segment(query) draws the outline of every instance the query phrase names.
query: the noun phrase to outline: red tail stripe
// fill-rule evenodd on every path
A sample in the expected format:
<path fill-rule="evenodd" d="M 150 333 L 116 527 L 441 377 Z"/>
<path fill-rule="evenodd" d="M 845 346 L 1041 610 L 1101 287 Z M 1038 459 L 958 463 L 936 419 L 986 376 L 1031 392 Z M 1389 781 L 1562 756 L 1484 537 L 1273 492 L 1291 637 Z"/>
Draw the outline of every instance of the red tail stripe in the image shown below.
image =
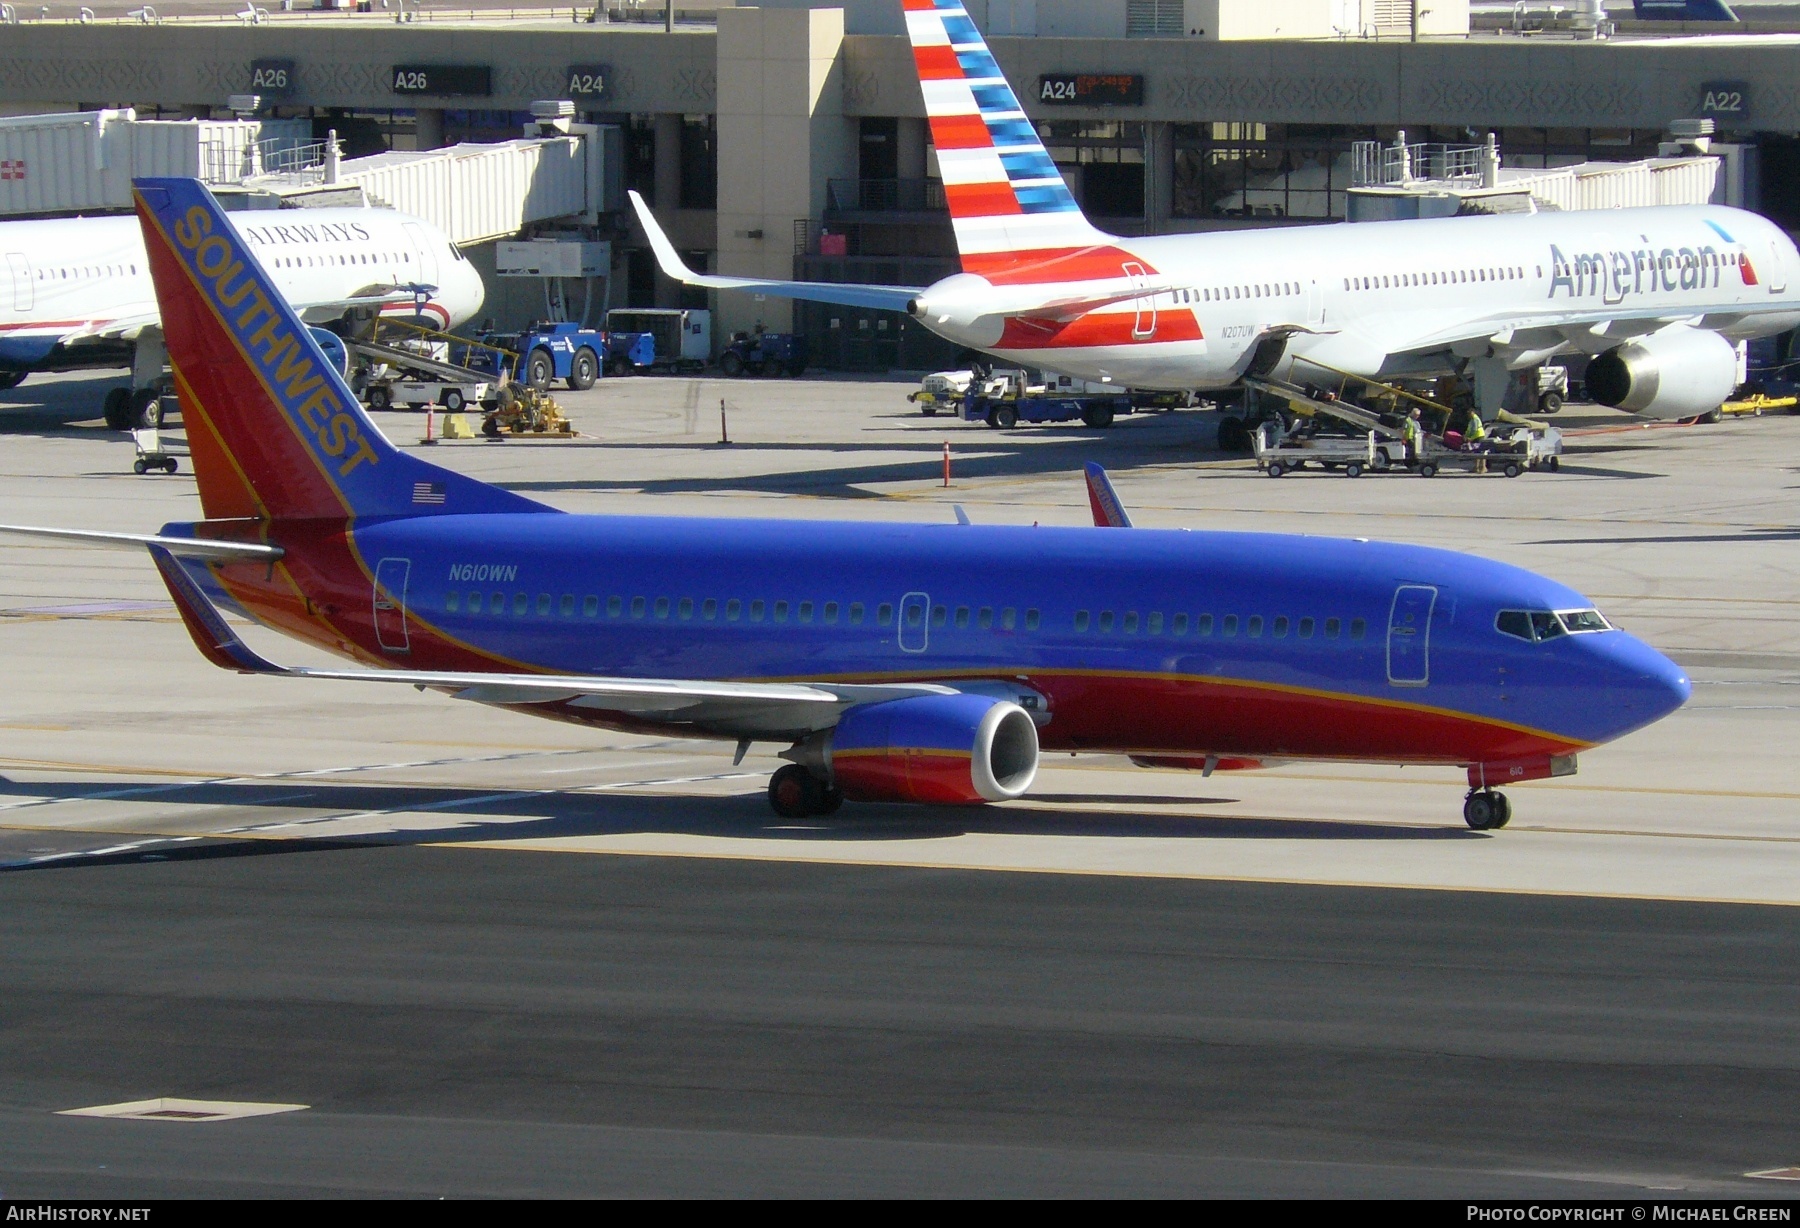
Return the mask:
<path fill-rule="evenodd" d="M 981 217 L 1023 213 L 1016 194 L 1009 183 L 992 184 L 946 185 L 944 190 L 952 218 Z"/>
<path fill-rule="evenodd" d="M 904 11 L 931 11 L 936 8 L 934 0 L 902 0 Z"/>
<path fill-rule="evenodd" d="M 1193 313 L 1187 310 L 1171 309 L 1157 312 L 1154 327 L 1147 336 L 1137 336 L 1138 313 L 1132 311 L 1089 314 L 1068 322 L 1026 317 L 1009 318 L 995 348 L 1001 350 L 1058 349 L 1198 341 L 1203 339 L 1203 333 Z"/>
<path fill-rule="evenodd" d="M 992 137 L 980 115 L 931 116 L 930 125 L 935 145 L 938 150 L 954 149 L 987 148 L 992 147 Z"/>
<path fill-rule="evenodd" d="M 961 79 L 964 72 L 953 49 L 947 45 L 914 47 L 914 56 L 918 74 L 921 80 Z"/>

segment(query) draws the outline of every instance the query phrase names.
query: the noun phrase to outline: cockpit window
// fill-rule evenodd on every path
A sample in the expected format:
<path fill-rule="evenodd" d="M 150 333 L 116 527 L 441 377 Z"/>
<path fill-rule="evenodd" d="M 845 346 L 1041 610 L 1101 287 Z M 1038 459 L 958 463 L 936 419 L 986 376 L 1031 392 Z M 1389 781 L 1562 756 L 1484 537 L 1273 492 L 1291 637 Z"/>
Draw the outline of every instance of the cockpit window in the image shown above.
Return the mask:
<path fill-rule="evenodd" d="M 1541 642 L 1569 634 L 1580 634 L 1612 630 L 1611 626 L 1596 609 L 1558 611 L 1538 610 L 1503 610 L 1496 615 L 1495 629 L 1503 634 L 1529 641 Z"/>

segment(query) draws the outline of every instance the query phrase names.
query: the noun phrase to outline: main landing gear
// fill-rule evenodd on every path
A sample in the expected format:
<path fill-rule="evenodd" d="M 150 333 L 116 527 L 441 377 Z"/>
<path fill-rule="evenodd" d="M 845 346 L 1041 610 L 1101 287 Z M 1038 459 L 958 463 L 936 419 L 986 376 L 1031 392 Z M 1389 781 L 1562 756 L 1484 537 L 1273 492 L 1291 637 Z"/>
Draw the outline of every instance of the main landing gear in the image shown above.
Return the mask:
<path fill-rule="evenodd" d="M 1492 830 L 1505 827 L 1512 816 L 1510 802 L 1502 792 L 1484 789 L 1470 791 L 1464 802 L 1464 819 L 1470 828 L 1476 830 Z"/>
<path fill-rule="evenodd" d="M 778 816 L 791 819 L 829 815 L 838 810 L 844 800 L 842 792 L 820 780 L 804 767 L 797 764 L 788 764 L 777 770 L 772 777 L 768 789 L 769 802 Z"/>

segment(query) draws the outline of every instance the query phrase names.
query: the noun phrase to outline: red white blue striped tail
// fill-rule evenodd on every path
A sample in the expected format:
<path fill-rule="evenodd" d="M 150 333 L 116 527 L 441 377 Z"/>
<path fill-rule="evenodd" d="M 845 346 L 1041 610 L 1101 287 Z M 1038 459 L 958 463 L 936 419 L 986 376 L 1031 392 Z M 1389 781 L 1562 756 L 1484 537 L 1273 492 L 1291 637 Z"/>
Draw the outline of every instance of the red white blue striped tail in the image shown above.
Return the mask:
<path fill-rule="evenodd" d="M 908 31 L 964 271 L 982 274 L 1057 261 L 1113 240 L 1087 222 L 961 0 L 903 0 Z"/>

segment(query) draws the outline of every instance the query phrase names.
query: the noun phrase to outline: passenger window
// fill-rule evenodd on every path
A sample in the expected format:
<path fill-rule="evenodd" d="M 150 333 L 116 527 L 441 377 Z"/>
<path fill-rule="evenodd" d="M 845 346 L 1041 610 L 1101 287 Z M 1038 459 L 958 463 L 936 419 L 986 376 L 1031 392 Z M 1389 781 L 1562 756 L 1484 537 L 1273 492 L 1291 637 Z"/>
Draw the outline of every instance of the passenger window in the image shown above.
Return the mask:
<path fill-rule="evenodd" d="M 1196 633 L 1200 636 L 1209 636 L 1213 633 L 1214 617 L 1209 613 L 1200 615 L 1197 621 Z"/>
<path fill-rule="evenodd" d="M 1078 632 L 1085 632 L 1089 629 L 1090 621 L 1090 612 L 1082 610 L 1075 613 L 1074 620 L 1074 629 Z"/>
<path fill-rule="evenodd" d="M 970 608 L 965 606 L 960 606 L 956 609 L 955 616 L 955 626 L 960 629 L 968 628 L 970 621 Z"/>
<path fill-rule="evenodd" d="M 1113 630 L 1114 620 L 1114 613 L 1109 610 L 1100 612 L 1098 623 L 1098 628 L 1101 633 L 1109 633 Z"/>
<path fill-rule="evenodd" d="M 1016 610 L 1012 607 L 1007 607 L 1002 611 L 1000 624 L 1002 630 L 1011 631 L 1015 629 L 1016 623 Z"/>
<path fill-rule="evenodd" d="M 549 616 L 552 606 L 552 599 L 551 594 L 539 594 L 536 605 L 536 613 L 540 616 Z"/>
<path fill-rule="evenodd" d="M 1123 633 L 1134 636 L 1138 631 L 1139 617 L 1137 612 L 1133 611 L 1123 614 Z"/>
<path fill-rule="evenodd" d="M 631 617 L 635 619 L 640 619 L 644 617 L 646 612 L 646 600 L 643 596 L 633 597 L 631 605 Z"/>
<path fill-rule="evenodd" d="M 1248 619 L 1247 626 L 1247 635 L 1251 637 L 1261 637 L 1263 629 L 1263 620 L 1262 616 L 1252 616 Z"/>
<path fill-rule="evenodd" d="M 908 626 L 915 627 L 922 625 L 924 614 L 924 607 L 916 604 L 906 608 L 906 622 Z"/>
<path fill-rule="evenodd" d="M 893 606 L 888 603 L 883 603 L 878 606 L 877 615 L 878 626 L 889 626 L 893 620 Z"/>
<path fill-rule="evenodd" d="M 461 595 L 459 591 L 452 591 L 446 594 L 445 609 L 449 612 L 458 612 L 460 609 L 461 599 Z"/>
<path fill-rule="evenodd" d="M 750 603 L 749 610 L 749 620 L 753 622 L 758 622 L 762 621 L 764 612 L 765 604 L 763 600 L 754 600 Z"/>
<path fill-rule="evenodd" d="M 530 599 L 528 594 L 522 593 L 516 593 L 513 600 L 513 615 L 518 616 L 524 616 L 528 614 L 530 606 Z"/>
<path fill-rule="evenodd" d="M 727 621 L 738 621 L 742 607 L 742 602 L 738 599 L 728 599 L 726 607 L 726 617 Z"/>
<path fill-rule="evenodd" d="M 1148 634 L 1155 635 L 1162 633 L 1163 623 L 1163 615 L 1159 612 L 1153 612 L 1148 615 L 1146 630 Z"/>
<path fill-rule="evenodd" d="M 562 617 L 569 617 L 573 616 L 575 607 L 575 597 L 570 594 L 565 594 L 561 599 L 559 606 L 559 611 Z"/>
<path fill-rule="evenodd" d="M 1338 638 L 1340 634 L 1341 624 L 1340 620 L 1336 618 L 1328 618 L 1324 624 L 1324 629 L 1326 637 L 1332 639 Z"/>
<path fill-rule="evenodd" d="M 1025 628 L 1029 631 L 1035 631 L 1039 629 L 1040 623 L 1040 613 L 1036 608 L 1031 608 L 1026 610 L 1025 621 Z"/>
<path fill-rule="evenodd" d="M 591 618 L 597 617 L 599 610 L 599 600 L 596 594 L 583 597 L 582 613 L 584 617 Z"/>
<path fill-rule="evenodd" d="M 1496 629 L 1501 633 L 1530 642 L 1534 639 L 1531 624 L 1531 618 L 1527 612 L 1516 610 L 1507 610 L 1498 612 L 1495 622 Z"/>
<path fill-rule="evenodd" d="M 668 618 L 670 607 L 670 599 L 666 597 L 660 597 L 656 600 L 654 608 L 655 617 L 660 620 Z"/>
<path fill-rule="evenodd" d="M 1306 617 L 1299 620 L 1298 627 L 1298 634 L 1300 638 L 1311 638 L 1314 633 L 1315 623 L 1313 618 Z"/>
<path fill-rule="evenodd" d="M 823 620 L 826 624 L 836 624 L 838 617 L 839 608 L 837 602 L 828 602 L 824 604 L 822 612 Z"/>
<path fill-rule="evenodd" d="M 863 622 L 864 616 L 864 607 L 862 603 L 852 603 L 848 609 L 849 620 L 852 625 L 859 625 Z"/>
<path fill-rule="evenodd" d="M 814 609 L 814 603 L 810 602 L 803 602 L 799 604 L 797 611 L 798 621 L 802 623 L 811 623 Z"/>
<path fill-rule="evenodd" d="M 701 607 L 703 620 L 712 621 L 716 619 L 718 608 L 718 604 L 717 599 L 708 598 L 704 600 Z"/>
<path fill-rule="evenodd" d="M 1188 615 L 1184 613 L 1178 613 L 1172 617 L 1171 634 L 1175 636 L 1183 636 L 1187 633 L 1188 625 Z"/>
<path fill-rule="evenodd" d="M 933 607 L 931 620 L 932 626 L 941 628 L 947 625 L 948 617 L 948 610 L 946 606 L 940 604 Z"/>
<path fill-rule="evenodd" d="M 1564 634 L 1564 629 L 1554 614 L 1546 611 L 1532 611 L 1529 616 L 1535 636 L 1539 641 L 1555 638 Z"/>
<path fill-rule="evenodd" d="M 781 623 L 786 623 L 788 614 L 789 603 L 785 601 L 778 601 L 774 603 L 773 612 L 773 621 Z"/>
<path fill-rule="evenodd" d="M 622 601 L 621 597 L 615 595 L 609 597 L 607 604 L 607 616 L 610 618 L 617 618 L 621 616 L 622 610 Z"/>
<path fill-rule="evenodd" d="M 993 625 L 993 607 L 981 607 L 977 614 L 977 625 L 982 629 L 990 629 Z"/>
<path fill-rule="evenodd" d="M 694 605 L 692 598 L 682 598 L 678 605 L 678 617 L 683 620 L 691 619 L 693 613 Z"/>
<path fill-rule="evenodd" d="M 1289 619 L 1284 616 L 1278 616 L 1273 620 L 1272 629 L 1272 633 L 1275 638 L 1283 638 L 1287 635 L 1289 627 Z"/>
<path fill-rule="evenodd" d="M 1350 637 L 1354 640 L 1360 640 L 1365 637 L 1367 627 L 1366 620 L 1358 618 L 1351 621 L 1350 628 Z"/>
<path fill-rule="evenodd" d="M 1234 615 L 1229 615 L 1224 618 L 1222 622 L 1221 630 L 1222 636 L 1231 637 L 1236 635 L 1238 627 L 1238 617 Z"/>
<path fill-rule="evenodd" d="M 506 599 L 505 594 L 498 592 L 492 592 L 489 598 L 489 613 L 496 615 L 503 615 L 506 611 Z"/>

